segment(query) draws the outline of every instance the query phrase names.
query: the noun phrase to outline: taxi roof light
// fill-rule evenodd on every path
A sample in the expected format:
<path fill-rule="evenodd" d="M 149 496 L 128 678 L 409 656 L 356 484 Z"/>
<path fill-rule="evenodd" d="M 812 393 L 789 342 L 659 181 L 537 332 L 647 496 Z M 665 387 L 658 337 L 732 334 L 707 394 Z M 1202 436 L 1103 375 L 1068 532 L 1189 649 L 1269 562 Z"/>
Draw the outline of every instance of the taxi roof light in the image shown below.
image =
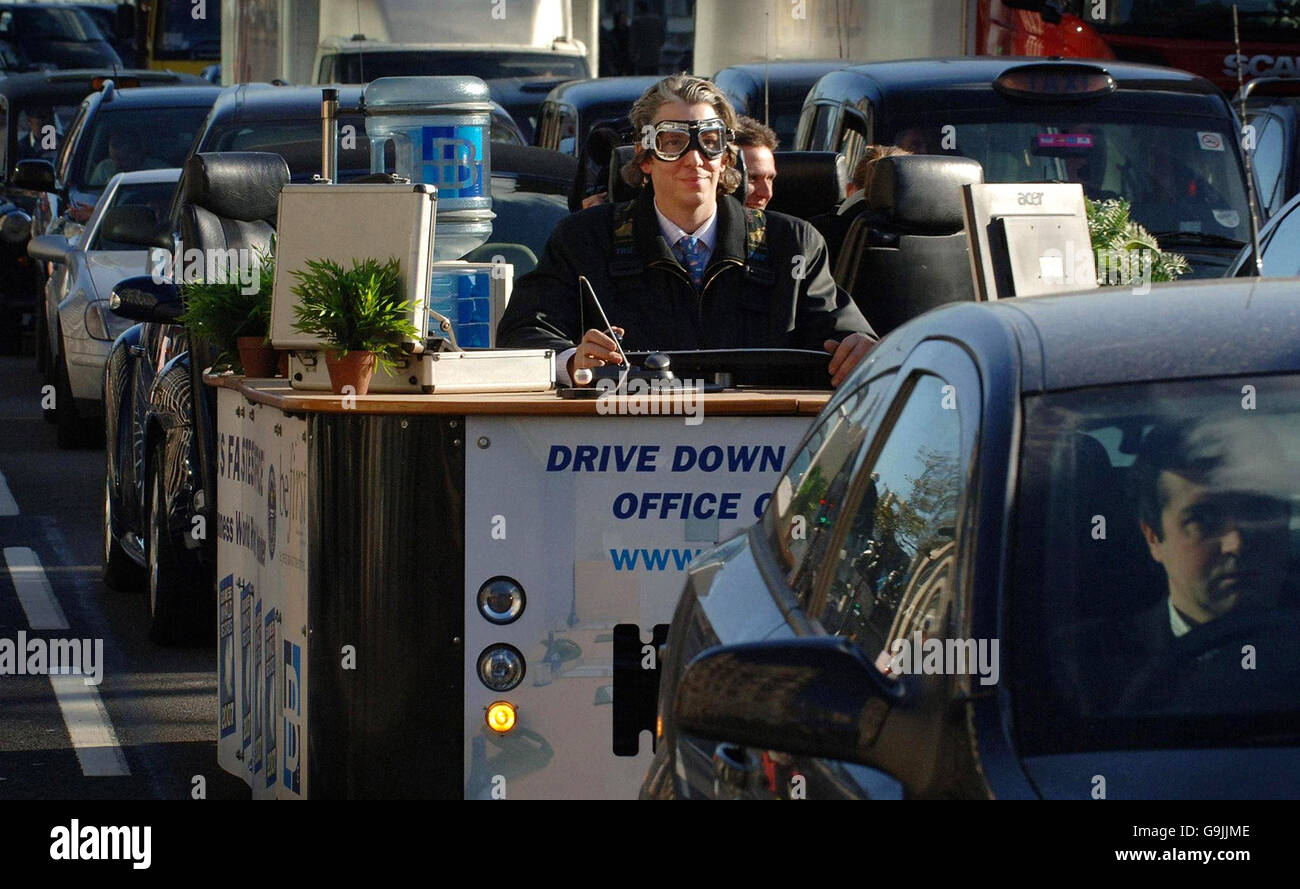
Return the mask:
<path fill-rule="evenodd" d="M 1051 101 L 1094 99 L 1112 92 L 1118 87 L 1114 78 L 1102 68 L 1092 65 L 1073 63 L 1035 63 L 1013 67 L 1006 70 L 993 81 L 994 88 L 1011 98 L 1026 100 Z"/>
<path fill-rule="evenodd" d="M 513 704 L 503 701 L 493 702 L 487 709 L 486 716 L 488 727 L 498 733 L 503 734 L 513 729 L 516 723 L 516 712 Z"/>

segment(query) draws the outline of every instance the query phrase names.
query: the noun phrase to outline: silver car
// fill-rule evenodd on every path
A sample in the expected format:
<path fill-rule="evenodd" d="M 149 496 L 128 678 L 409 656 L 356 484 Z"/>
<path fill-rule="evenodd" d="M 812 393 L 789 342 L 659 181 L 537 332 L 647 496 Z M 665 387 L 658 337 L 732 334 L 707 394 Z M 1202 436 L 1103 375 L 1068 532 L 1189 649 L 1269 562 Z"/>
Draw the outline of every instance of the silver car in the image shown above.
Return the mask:
<path fill-rule="evenodd" d="M 117 239 L 124 227 L 138 232 L 164 221 L 181 170 L 172 168 L 116 174 L 108 183 L 82 233 L 70 239 L 62 235 L 44 235 L 30 241 L 28 251 L 35 258 L 63 266 L 47 283 L 44 302 L 51 360 L 49 378 L 54 386 L 53 407 L 60 448 L 95 445 L 103 434 L 102 390 L 104 365 L 114 339 L 133 323 L 114 315 L 107 306 L 113 286 L 126 277 L 152 273 L 148 249 Z"/>

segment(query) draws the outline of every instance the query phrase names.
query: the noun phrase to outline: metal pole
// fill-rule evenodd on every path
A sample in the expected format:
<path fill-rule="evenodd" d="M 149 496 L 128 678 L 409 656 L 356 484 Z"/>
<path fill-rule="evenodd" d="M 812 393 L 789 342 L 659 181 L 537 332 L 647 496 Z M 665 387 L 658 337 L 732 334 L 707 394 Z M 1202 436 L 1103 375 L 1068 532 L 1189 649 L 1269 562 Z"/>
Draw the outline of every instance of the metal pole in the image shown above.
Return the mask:
<path fill-rule="evenodd" d="M 322 179 L 332 183 L 336 182 L 338 172 L 337 165 L 338 89 L 326 88 L 322 90 Z"/>

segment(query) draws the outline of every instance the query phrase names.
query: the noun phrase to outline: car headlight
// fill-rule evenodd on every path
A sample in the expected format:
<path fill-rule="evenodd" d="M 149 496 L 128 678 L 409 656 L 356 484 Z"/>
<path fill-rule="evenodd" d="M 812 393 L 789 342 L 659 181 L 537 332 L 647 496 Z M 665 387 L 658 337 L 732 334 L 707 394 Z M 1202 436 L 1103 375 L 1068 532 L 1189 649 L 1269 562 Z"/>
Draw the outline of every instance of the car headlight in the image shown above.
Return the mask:
<path fill-rule="evenodd" d="M 509 577 L 499 576 L 490 579 L 483 584 L 478 592 L 477 601 L 480 612 L 488 622 L 500 625 L 508 624 L 514 621 L 523 613 L 526 603 L 525 592 L 518 582 Z"/>
<path fill-rule="evenodd" d="M 525 673 L 525 663 L 522 654 L 513 646 L 502 643 L 489 646 L 480 655 L 478 661 L 478 672 L 480 680 L 489 688 L 498 692 L 510 691 L 521 683 Z"/>

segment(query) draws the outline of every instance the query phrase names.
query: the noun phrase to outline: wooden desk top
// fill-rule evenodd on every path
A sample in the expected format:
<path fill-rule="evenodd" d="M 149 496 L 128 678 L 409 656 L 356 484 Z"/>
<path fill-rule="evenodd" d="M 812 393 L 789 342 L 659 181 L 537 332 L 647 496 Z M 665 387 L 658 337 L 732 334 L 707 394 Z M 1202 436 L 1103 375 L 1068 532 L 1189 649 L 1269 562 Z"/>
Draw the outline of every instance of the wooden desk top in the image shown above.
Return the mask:
<path fill-rule="evenodd" d="M 293 389 L 285 379 L 250 379 L 229 374 L 217 375 L 205 373 L 204 380 L 208 385 L 235 390 L 254 403 L 264 404 L 291 413 L 344 413 L 375 414 L 600 416 L 597 399 L 562 399 L 555 392 L 471 394 L 378 394 L 354 397 L 352 407 L 344 408 L 344 397 L 327 392 L 313 392 Z M 684 407 L 705 415 L 793 415 L 816 416 L 828 402 L 832 392 L 811 390 L 740 390 L 700 395 L 684 404 L 668 395 L 619 396 L 608 398 L 602 406 L 606 415 L 619 416 L 619 404 L 635 399 L 653 416 L 682 416 Z M 661 413 L 652 413 L 657 405 Z"/>

